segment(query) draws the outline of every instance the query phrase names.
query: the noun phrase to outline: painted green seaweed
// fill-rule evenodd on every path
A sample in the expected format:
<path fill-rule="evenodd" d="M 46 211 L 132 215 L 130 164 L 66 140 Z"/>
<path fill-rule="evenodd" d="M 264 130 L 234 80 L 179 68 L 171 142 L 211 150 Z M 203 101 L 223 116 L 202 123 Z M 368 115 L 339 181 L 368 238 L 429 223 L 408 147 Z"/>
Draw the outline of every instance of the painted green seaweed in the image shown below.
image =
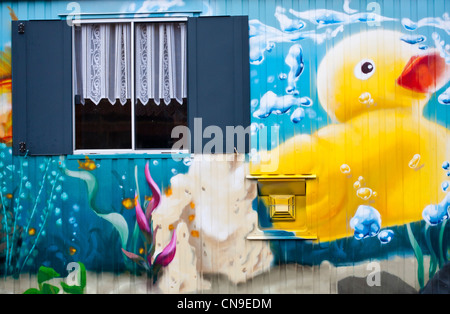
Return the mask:
<path fill-rule="evenodd" d="M 418 269 L 417 274 L 419 283 L 421 290 L 424 286 L 424 273 L 423 258 L 423 254 L 421 249 L 413 233 L 411 228 L 411 224 L 406 224 L 407 231 L 408 237 L 414 252 L 414 254 L 417 260 L 418 264 Z"/>
<path fill-rule="evenodd" d="M 439 244 L 440 252 L 439 263 L 439 267 L 442 268 L 447 260 L 446 255 L 446 250 L 445 250 L 443 241 L 444 239 L 445 228 L 448 220 L 444 220 L 441 224 L 441 225 L 439 233 Z"/>
<path fill-rule="evenodd" d="M 47 220 L 53 206 L 51 206 L 51 201 L 55 192 L 56 183 L 58 178 L 58 174 L 57 173 L 55 179 L 52 185 L 50 194 L 46 202 L 46 205 L 44 210 L 45 214 L 44 221 L 41 227 L 31 248 L 26 256 L 18 273 L 20 273 L 31 255 L 31 254 L 35 248 L 47 222 Z M 25 230 L 27 234 L 30 227 L 30 223 L 33 216 L 36 212 L 37 205 L 41 197 L 44 185 L 45 179 L 47 175 L 50 165 L 51 159 L 48 159 L 43 176 L 42 180 L 41 187 L 36 198 L 28 224 Z"/>
<path fill-rule="evenodd" d="M 430 252 L 430 258 L 429 275 L 430 279 L 435 273 L 437 268 L 437 258 L 436 254 L 433 249 L 431 241 L 431 232 L 430 225 L 426 224 L 425 229 L 425 238 L 427 246 Z"/>
<path fill-rule="evenodd" d="M 3 247 L 0 251 L 2 258 L 4 257 L 4 266 L 0 271 L 5 275 L 12 274 L 15 278 L 21 273 L 25 266 L 29 265 L 31 261 L 33 253 L 39 241 L 44 234 L 47 226 L 48 219 L 54 208 L 54 201 L 61 192 L 62 188 L 58 184 L 62 175 L 53 169 L 51 165 L 56 163 L 55 159 L 46 157 L 39 167 L 42 173 L 42 177 L 38 181 L 36 185 L 29 180 L 26 170 L 29 160 L 27 155 L 18 157 L 18 172 L 16 166 L 10 159 L 5 159 L 12 154 L 10 147 L 0 146 L 1 150 L 0 157 L 4 159 L 0 163 L 2 183 L 0 191 L 1 211 L 0 215 L 2 235 L 1 242 L 4 242 Z M 39 186 L 36 196 L 32 194 L 32 186 Z M 10 181 L 13 185 L 17 174 L 19 179 L 16 186 L 10 186 Z M 34 229 L 33 225 L 36 219 L 40 219 L 40 223 Z"/>
<path fill-rule="evenodd" d="M 73 171 L 68 169 L 63 165 L 62 165 L 61 169 L 67 176 L 79 179 L 86 183 L 89 203 L 91 208 L 96 215 L 112 224 L 119 234 L 121 240 L 121 244 L 124 249 L 127 245 L 128 239 L 128 225 L 125 219 L 121 214 L 113 212 L 104 214 L 97 206 L 95 200 L 97 195 L 98 189 L 98 183 L 96 178 L 93 174 L 86 170 Z"/>
<path fill-rule="evenodd" d="M 430 254 L 429 277 L 430 279 L 435 275 L 438 268 L 441 269 L 448 260 L 446 254 L 446 249 L 444 246 L 444 236 L 446 225 L 448 219 L 446 219 L 438 226 L 433 226 L 426 223 L 423 232 L 424 232 L 426 248 L 428 249 Z M 408 238 L 412 248 L 418 264 L 417 276 L 420 287 L 420 289 L 424 289 L 424 258 L 422 250 L 420 246 L 415 237 L 411 227 L 411 224 L 407 224 L 406 227 Z M 439 250 L 435 251 L 432 245 L 431 236 L 431 232 L 434 227 L 438 227 L 438 249 Z"/>

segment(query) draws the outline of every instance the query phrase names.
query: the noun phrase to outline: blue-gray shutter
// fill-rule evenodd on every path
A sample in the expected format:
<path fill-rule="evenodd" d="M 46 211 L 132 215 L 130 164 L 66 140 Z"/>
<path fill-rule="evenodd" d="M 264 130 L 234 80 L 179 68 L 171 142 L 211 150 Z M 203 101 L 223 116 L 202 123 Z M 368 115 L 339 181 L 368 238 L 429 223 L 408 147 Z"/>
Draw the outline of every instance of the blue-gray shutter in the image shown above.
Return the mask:
<path fill-rule="evenodd" d="M 71 154 L 73 149 L 72 138 L 72 31 L 65 21 L 53 20 L 37 21 L 12 21 L 12 102 L 13 154 L 44 155 L 52 155 Z"/>
<path fill-rule="evenodd" d="M 218 126 L 222 130 L 223 138 L 223 152 L 234 153 L 234 147 L 238 148 L 235 138 L 233 145 L 227 147 L 225 138 L 227 126 L 235 127 L 240 126 L 249 130 L 250 120 L 250 94 L 249 71 L 249 45 L 248 16 L 217 16 L 215 17 L 196 17 L 188 19 L 187 47 L 188 69 L 188 120 L 191 136 L 191 152 L 199 153 L 212 138 L 202 138 L 203 130 L 210 126 Z M 241 147 L 239 153 L 249 153 L 249 135 L 248 131 L 245 140 L 245 148 Z M 201 118 L 202 126 L 194 125 L 194 118 Z M 203 139 L 200 144 L 199 138 Z"/>

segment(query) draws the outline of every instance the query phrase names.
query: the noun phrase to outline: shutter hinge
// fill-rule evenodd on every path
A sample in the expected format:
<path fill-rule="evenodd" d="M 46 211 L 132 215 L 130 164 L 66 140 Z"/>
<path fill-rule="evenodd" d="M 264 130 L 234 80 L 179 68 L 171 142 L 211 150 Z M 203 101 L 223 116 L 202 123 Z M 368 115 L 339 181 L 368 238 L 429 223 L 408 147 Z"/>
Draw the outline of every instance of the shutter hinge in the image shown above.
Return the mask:
<path fill-rule="evenodd" d="M 19 23 L 18 26 L 18 33 L 20 34 L 24 34 L 25 32 L 25 24 L 23 23 Z"/>
<path fill-rule="evenodd" d="M 26 152 L 26 143 L 24 142 L 20 142 L 19 145 L 19 151 L 22 155 L 23 154 Z"/>

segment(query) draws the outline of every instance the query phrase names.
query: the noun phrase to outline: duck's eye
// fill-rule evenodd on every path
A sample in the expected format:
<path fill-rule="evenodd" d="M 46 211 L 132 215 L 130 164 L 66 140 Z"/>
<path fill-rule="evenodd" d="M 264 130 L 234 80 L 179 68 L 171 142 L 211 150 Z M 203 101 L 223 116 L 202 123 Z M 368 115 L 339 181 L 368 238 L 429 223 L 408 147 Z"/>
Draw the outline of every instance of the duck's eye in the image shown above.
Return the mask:
<path fill-rule="evenodd" d="M 369 59 L 363 59 L 356 65 L 354 69 L 354 73 L 357 78 L 361 80 L 365 80 L 371 77 L 375 71 L 375 65 L 373 61 Z"/>

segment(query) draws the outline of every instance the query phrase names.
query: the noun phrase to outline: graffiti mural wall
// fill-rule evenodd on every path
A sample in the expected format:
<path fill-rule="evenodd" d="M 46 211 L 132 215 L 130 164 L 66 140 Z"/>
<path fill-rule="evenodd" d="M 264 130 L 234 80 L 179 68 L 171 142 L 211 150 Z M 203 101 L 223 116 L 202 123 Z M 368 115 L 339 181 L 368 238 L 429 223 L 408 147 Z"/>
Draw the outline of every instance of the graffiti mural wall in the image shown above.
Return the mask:
<path fill-rule="evenodd" d="M 2 293 L 203 293 L 351 293 L 353 284 L 362 281 L 370 292 L 418 293 L 449 260 L 449 212 L 450 156 L 449 152 L 450 54 L 450 4 L 444 1 L 271 1 L 182 0 L 170 1 L 92 1 L 8 1 L 0 3 L 0 268 Z M 11 20 L 55 19 L 102 18 L 105 12 L 112 18 L 138 18 L 156 16 L 192 16 L 245 15 L 249 16 L 250 76 L 251 151 L 245 156 L 179 154 L 26 156 L 12 156 Z"/>

